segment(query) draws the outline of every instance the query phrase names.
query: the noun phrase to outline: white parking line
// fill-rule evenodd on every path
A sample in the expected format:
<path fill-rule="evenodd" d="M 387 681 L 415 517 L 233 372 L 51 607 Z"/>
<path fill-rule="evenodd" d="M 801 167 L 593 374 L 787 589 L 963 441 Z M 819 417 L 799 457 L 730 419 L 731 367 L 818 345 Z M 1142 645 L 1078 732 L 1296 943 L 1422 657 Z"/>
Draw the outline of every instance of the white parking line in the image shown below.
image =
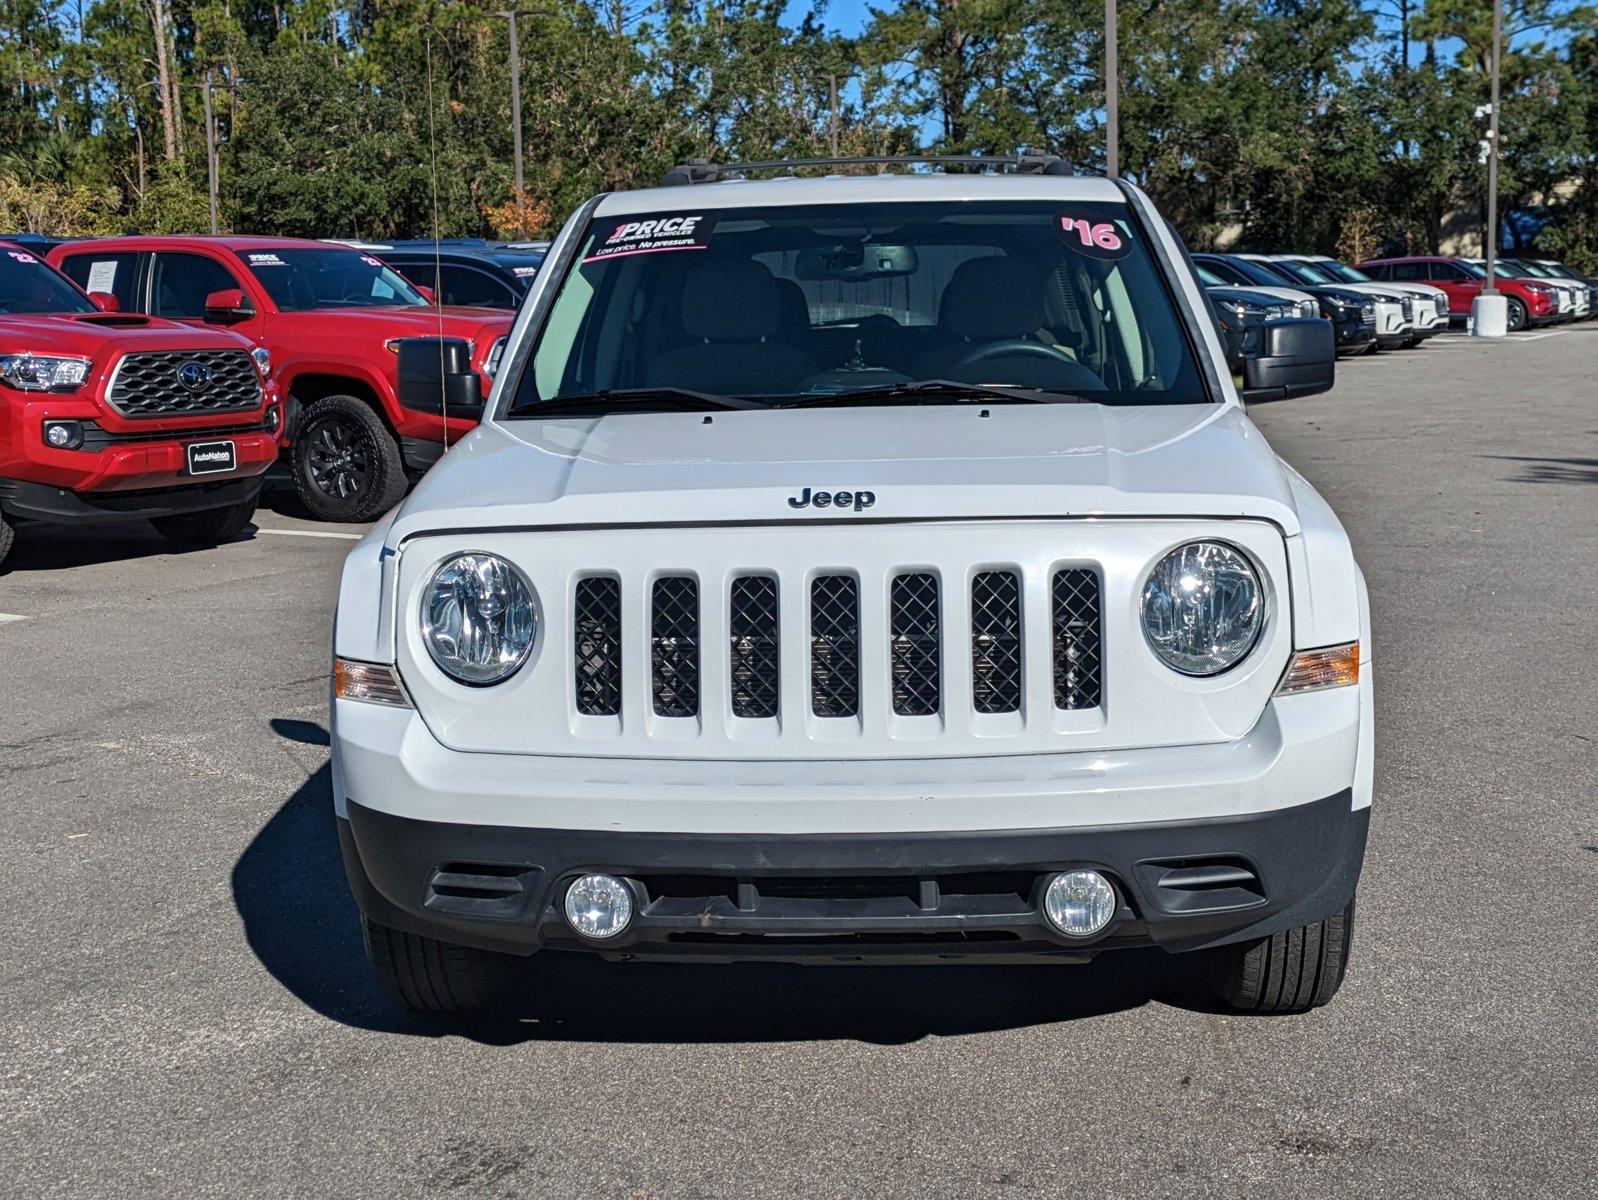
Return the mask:
<path fill-rule="evenodd" d="M 332 531 L 258 528 L 256 533 L 280 536 L 295 536 L 326 539 L 343 540 L 359 540 L 363 534 Z"/>
<path fill-rule="evenodd" d="M 0 624 L 21 621 L 29 619 L 26 615 L 4 613 L 0 613 Z"/>

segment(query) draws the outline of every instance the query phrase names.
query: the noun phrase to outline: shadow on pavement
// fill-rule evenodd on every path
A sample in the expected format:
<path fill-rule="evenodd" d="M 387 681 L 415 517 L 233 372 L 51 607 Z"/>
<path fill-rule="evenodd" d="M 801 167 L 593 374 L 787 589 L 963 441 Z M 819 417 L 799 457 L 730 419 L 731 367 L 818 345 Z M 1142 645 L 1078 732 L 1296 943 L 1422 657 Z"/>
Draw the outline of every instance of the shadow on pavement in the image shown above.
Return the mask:
<path fill-rule="evenodd" d="M 75 525 L 27 522 L 18 526 L 14 548 L 5 561 L 5 570 L 10 573 L 56 571 L 163 556 L 181 556 L 204 552 L 207 547 L 184 546 L 165 539 L 142 520 L 125 520 Z M 252 525 L 234 541 L 246 541 L 254 538 L 255 530 Z"/>
<path fill-rule="evenodd" d="M 345 881 L 332 802 L 328 765 L 310 777 L 265 825 L 236 862 L 230 883 L 250 949 L 280 984 L 324 1017 L 358 1028 L 419 1036 L 456 1034 L 494 1045 L 546 1039 L 604 1042 L 695 1043 L 848 1039 L 883 1044 L 1065 1021 L 1134 1008 L 1154 1000 L 1209 1012 L 1214 1009 L 1197 976 L 1198 961 L 1157 952 L 1119 952 L 1088 965 L 879 967 L 683 964 L 613 964 L 583 955 L 541 954 L 526 965 L 520 993 L 529 999 L 510 1016 L 484 1022 L 440 1024 L 409 1017 L 390 1007 L 376 986 L 364 955 L 358 913 Z M 282 734 L 301 741 L 305 722 L 273 722 Z"/>
<path fill-rule="evenodd" d="M 1518 472 L 1506 477 L 1505 482 L 1526 483 L 1583 484 L 1598 484 L 1598 458 L 1563 458 L 1497 455 L 1486 456 L 1501 461 L 1523 464 Z"/>

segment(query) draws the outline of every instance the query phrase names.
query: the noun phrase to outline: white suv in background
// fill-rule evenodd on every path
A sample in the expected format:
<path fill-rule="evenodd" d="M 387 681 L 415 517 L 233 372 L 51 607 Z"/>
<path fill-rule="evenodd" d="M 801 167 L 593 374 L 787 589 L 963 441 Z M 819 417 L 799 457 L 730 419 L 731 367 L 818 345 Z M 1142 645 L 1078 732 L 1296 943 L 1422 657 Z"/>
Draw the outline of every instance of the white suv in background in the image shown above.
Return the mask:
<path fill-rule="evenodd" d="M 1427 283 L 1405 280 L 1375 281 L 1356 268 L 1324 255 L 1272 255 L 1270 259 L 1288 266 L 1298 264 L 1311 273 L 1310 278 L 1324 277 L 1328 283 L 1374 296 L 1401 294 L 1413 298 L 1410 319 L 1412 324 L 1407 343 L 1413 347 L 1429 337 L 1448 330 L 1450 321 L 1450 302 L 1445 290 Z"/>
<path fill-rule="evenodd" d="M 335 628 L 332 714 L 335 803 L 347 867 L 378 979 L 396 1003 L 427 1012 L 481 1008 L 518 989 L 536 1004 L 539 973 L 520 964 L 545 948 L 634 960 L 1078 962 L 1133 946 L 1194 955 L 1227 1004 L 1250 1011 L 1301 1011 L 1330 1000 L 1344 977 L 1372 797 L 1373 726 L 1367 591 L 1344 530 L 1323 499 L 1268 447 L 1241 402 L 1324 392 L 1333 382 L 1332 326 L 1319 318 L 1273 321 L 1235 392 L 1211 310 L 1182 247 L 1143 193 L 1122 181 L 1076 176 L 1057 159 L 1022 155 L 985 174 L 936 170 L 753 180 L 756 169 L 689 164 L 658 188 L 596 196 L 567 221 L 515 324 L 484 418 L 352 552 L 343 571 Z M 437 344 L 402 343 L 402 370 L 441 361 Z"/>

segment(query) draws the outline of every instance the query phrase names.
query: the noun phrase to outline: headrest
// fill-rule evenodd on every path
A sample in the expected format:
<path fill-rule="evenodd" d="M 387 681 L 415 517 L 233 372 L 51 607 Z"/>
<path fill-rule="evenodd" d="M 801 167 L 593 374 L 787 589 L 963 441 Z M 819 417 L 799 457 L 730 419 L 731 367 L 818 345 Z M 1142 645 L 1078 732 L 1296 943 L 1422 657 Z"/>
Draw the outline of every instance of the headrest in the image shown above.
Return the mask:
<path fill-rule="evenodd" d="M 778 292 L 779 310 L 779 330 L 785 334 L 808 333 L 811 329 L 809 306 L 804 290 L 798 283 L 790 279 L 776 278 L 773 283 Z"/>
<path fill-rule="evenodd" d="M 940 325 L 949 332 L 962 336 L 981 338 L 1017 337 L 1033 333 L 1045 323 L 1042 274 L 1028 264 L 1005 256 L 990 256 L 967 260 L 955 270 L 943 293 L 940 308 Z"/>
<path fill-rule="evenodd" d="M 764 265 L 746 259 L 706 262 L 695 265 L 687 274 L 682 301 L 682 323 L 688 336 L 710 340 L 753 340 L 774 334 L 779 327 L 780 301 L 775 279 Z"/>

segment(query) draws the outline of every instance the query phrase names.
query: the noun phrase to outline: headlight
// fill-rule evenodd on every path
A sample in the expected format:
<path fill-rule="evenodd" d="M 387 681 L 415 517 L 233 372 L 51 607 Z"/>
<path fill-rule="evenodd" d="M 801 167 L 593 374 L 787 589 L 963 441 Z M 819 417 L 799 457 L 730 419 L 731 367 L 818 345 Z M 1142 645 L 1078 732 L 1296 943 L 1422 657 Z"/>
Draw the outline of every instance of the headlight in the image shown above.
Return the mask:
<path fill-rule="evenodd" d="M 435 571 L 426 591 L 420 616 L 421 632 L 433 661 L 449 676 L 468 685 L 483 686 L 503 682 L 519 669 L 533 649 L 537 634 L 537 617 L 530 585 L 518 569 L 499 557 L 484 553 L 467 553 L 448 560 Z"/>
<path fill-rule="evenodd" d="M 1241 321 L 1245 315 L 1262 311 L 1259 306 L 1238 299 L 1220 298 L 1216 300 L 1218 307 Z"/>
<path fill-rule="evenodd" d="M 1261 581 L 1248 559 L 1240 552 L 1220 542 L 1198 541 L 1175 548 L 1156 565 L 1144 587 L 1141 602 L 1142 623 L 1146 640 L 1159 658 L 1176 671 L 1192 676 L 1217 676 L 1242 660 L 1256 643 L 1264 623 L 1265 603 Z"/>
<path fill-rule="evenodd" d="M 258 372 L 263 379 L 270 379 L 271 365 L 270 352 L 264 348 L 258 347 L 251 350 L 251 357 Z"/>
<path fill-rule="evenodd" d="M 1293 317 L 1295 310 L 1292 305 L 1284 303 L 1277 305 L 1267 306 L 1262 310 L 1267 321 L 1288 319 Z"/>
<path fill-rule="evenodd" d="M 0 379 L 14 388 L 31 391 L 73 391 L 84 383 L 89 374 L 90 360 L 86 358 L 58 356 L 43 356 L 24 353 L 0 357 Z"/>

